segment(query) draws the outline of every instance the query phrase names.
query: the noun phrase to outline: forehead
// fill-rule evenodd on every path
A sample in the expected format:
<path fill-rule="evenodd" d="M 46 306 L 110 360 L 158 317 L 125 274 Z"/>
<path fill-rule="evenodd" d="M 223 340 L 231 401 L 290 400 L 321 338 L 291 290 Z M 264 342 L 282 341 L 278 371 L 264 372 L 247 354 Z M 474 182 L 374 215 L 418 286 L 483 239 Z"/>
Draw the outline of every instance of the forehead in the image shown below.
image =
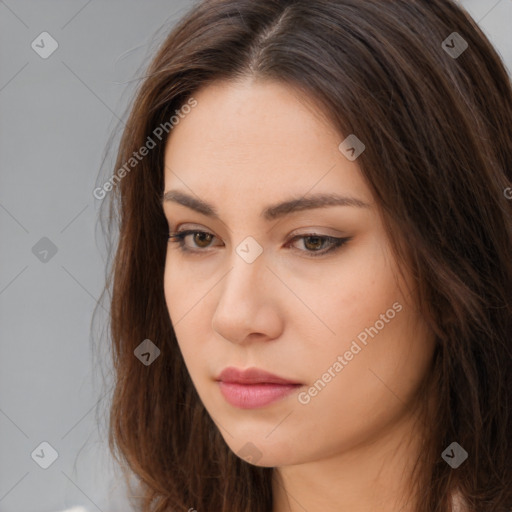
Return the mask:
<path fill-rule="evenodd" d="M 325 118 L 311 99 L 300 95 L 299 91 L 277 82 L 246 82 L 240 83 L 220 82 L 206 86 L 193 95 L 198 104 L 174 126 L 168 138 L 165 154 L 165 189 L 186 188 L 202 197 L 211 197 L 213 191 L 220 192 L 230 199 L 242 194 L 248 200 L 262 197 L 267 204 L 286 195 L 302 196 L 310 190 L 317 192 L 333 192 L 358 194 L 363 201 L 370 201 L 371 197 L 356 162 L 349 161 L 340 152 L 338 147 L 343 138 Z"/>

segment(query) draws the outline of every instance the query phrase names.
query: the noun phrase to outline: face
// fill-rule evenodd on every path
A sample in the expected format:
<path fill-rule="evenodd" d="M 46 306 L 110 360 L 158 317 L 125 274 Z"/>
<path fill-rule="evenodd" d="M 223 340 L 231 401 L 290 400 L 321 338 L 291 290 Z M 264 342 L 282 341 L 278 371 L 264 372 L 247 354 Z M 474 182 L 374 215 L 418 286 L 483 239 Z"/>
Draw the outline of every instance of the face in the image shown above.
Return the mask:
<path fill-rule="evenodd" d="M 344 138 L 318 113 L 314 105 L 279 83 L 217 83 L 204 88 L 194 95 L 198 105 L 173 128 L 166 146 L 164 210 L 171 233 L 192 231 L 182 237 L 169 239 L 164 278 L 166 304 L 188 372 L 203 403 L 230 448 L 241 457 L 259 466 L 283 466 L 326 458 L 375 439 L 409 412 L 414 395 L 429 368 L 435 344 L 412 300 L 407 274 L 401 277 L 377 208 L 356 161 L 348 160 L 338 147 Z M 320 195 L 340 196 L 339 203 L 321 206 L 313 200 Z M 243 374 L 246 369 L 258 369 L 281 378 L 283 382 L 258 372 Z M 209 204 L 198 211 L 198 201 Z M 224 372 L 229 367 L 243 372 Z"/>

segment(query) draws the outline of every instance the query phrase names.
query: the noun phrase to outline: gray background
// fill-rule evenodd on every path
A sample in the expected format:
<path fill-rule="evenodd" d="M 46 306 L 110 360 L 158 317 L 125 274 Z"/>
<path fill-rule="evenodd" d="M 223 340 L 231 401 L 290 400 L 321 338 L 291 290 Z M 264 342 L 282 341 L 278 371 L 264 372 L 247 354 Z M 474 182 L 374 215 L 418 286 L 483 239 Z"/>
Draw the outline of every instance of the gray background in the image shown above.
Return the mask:
<path fill-rule="evenodd" d="M 122 483 L 107 451 L 105 415 L 109 405 L 105 385 L 109 374 L 99 373 L 91 346 L 91 316 L 104 284 L 106 254 L 97 218 L 101 201 L 93 197 L 109 137 L 122 119 L 141 70 L 156 47 L 193 1 L 80 0 L 0 1 L 0 227 L 3 241 L 0 253 L 0 512 L 55 512 L 79 504 L 87 511 L 118 512 L 130 510 Z M 464 0 L 459 3 L 466 7 L 494 44 L 507 66 L 512 71 L 512 0 Z M 43 60 L 30 45 L 46 30 L 60 45 L 52 55 Z M 45 440 L 58 452 L 58 457 L 48 469 L 42 469 L 30 455 L 48 460 L 50 452 L 37 447 Z M 95 356 L 108 368 L 105 346 Z M 49 239 L 58 252 L 53 254 L 44 238 Z M 105 299 L 102 310 L 104 321 L 109 302 Z M 41 52 L 50 48 L 46 38 Z"/>

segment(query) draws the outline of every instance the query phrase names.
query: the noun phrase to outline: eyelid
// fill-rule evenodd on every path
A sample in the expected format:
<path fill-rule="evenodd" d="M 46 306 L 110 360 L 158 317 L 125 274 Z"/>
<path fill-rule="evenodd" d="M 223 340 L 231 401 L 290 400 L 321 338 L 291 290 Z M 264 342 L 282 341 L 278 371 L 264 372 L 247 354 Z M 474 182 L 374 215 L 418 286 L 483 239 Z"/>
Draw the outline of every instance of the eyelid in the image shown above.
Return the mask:
<path fill-rule="evenodd" d="M 308 235 L 337 238 L 343 238 L 349 236 L 347 232 L 342 231 L 331 228 L 320 227 L 316 226 L 306 226 L 294 230 L 286 235 L 287 239 L 297 236 L 304 236 Z M 170 224 L 169 231 L 175 233 L 179 233 L 183 231 L 196 230 L 205 232 L 219 239 L 217 235 L 207 228 L 199 224 L 191 223 L 185 222 L 187 223 L 178 224 L 174 229 Z"/>
<path fill-rule="evenodd" d="M 340 250 L 344 245 L 352 240 L 353 236 L 349 236 L 335 237 L 318 233 L 314 233 L 310 230 L 309 232 L 290 235 L 287 238 L 286 248 L 291 247 L 296 240 L 303 240 L 309 238 L 318 238 L 328 243 L 327 249 L 322 249 L 318 251 L 311 251 L 298 249 L 294 246 L 292 250 L 302 253 L 303 257 L 309 259 L 313 259 L 326 257 L 330 254 L 334 254 Z M 183 253 L 192 256 L 200 256 L 205 255 L 212 251 L 212 247 L 216 245 L 198 249 L 186 247 L 185 238 L 198 233 L 210 235 L 215 239 L 220 240 L 216 235 L 207 231 L 196 229 L 182 229 L 169 234 L 169 243 L 177 244 L 177 249 Z"/>

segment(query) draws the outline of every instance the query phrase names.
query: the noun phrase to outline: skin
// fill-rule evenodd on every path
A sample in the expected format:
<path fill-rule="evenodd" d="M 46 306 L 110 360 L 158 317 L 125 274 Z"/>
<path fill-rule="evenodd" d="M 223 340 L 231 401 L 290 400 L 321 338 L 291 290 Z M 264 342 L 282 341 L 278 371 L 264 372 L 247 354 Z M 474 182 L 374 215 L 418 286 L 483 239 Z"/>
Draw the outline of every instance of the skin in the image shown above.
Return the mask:
<path fill-rule="evenodd" d="M 413 301 L 407 271 L 401 277 L 372 194 L 355 160 L 350 162 L 337 148 L 344 138 L 323 118 L 315 104 L 281 83 L 249 81 L 212 83 L 194 95 L 199 104 L 172 129 L 165 151 L 165 191 L 180 190 L 213 204 L 219 212 L 220 222 L 169 200 L 162 205 L 172 233 L 178 229 L 198 229 L 215 235 L 210 239 L 189 235 L 184 244 L 203 253 L 196 255 L 179 252 L 178 244 L 168 243 L 164 281 L 166 302 L 184 360 L 198 394 L 229 447 L 236 453 L 249 441 L 260 451 L 257 466 L 274 467 L 274 512 L 307 511 L 394 511 L 411 492 L 407 477 L 420 450 L 420 424 L 415 421 L 415 393 L 430 369 L 435 343 Z M 229 404 L 221 394 L 215 378 L 227 365 L 242 368 L 257 367 L 304 385 L 299 390 L 269 405 L 255 409 L 240 409 Z M 367 203 L 369 207 L 339 206 L 297 212 L 268 223 L 259 214 L 269 204 L 322 192 L 350 196 Z M 397 302 L 403 307 L 365 346 L 344 366 L 306 405 L 298 400 L 298 392 L 307 392 L 348 349 L 361 332 L 373 325 Z M 302 237 L 290 243 L 293 236 L 309 234 L 352 238 L 337 251 L 316 257 L 308 257 L 330 245 Z M 239 256 L 235 248 L 250 235 L 264 250 L 251 264 Z"/>

